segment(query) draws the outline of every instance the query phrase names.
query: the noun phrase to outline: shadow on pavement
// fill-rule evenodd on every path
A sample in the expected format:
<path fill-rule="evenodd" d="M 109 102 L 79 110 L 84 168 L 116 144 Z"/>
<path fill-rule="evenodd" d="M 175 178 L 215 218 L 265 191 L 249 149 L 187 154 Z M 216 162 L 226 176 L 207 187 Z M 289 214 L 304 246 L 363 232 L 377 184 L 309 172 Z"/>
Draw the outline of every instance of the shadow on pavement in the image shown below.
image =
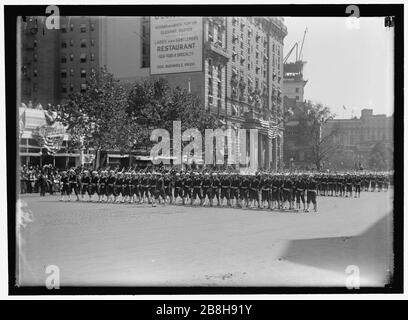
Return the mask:
<path fill-rule="evenodd" d="M 359 267 L 361 282 L 361 286 L 385 286 L 389 281 L 389 276 L 392 275 L 393 266 L 392 231 L 392 213 L 389 213 L 375 223 L 365 231 L 359 235 L 351 237 L 339 237 L 312 239 L 307 239 L 291 240 L 281 259 L 295 263 L 336 272 L 345 276 L 347 266 L 352 265 Z"/>

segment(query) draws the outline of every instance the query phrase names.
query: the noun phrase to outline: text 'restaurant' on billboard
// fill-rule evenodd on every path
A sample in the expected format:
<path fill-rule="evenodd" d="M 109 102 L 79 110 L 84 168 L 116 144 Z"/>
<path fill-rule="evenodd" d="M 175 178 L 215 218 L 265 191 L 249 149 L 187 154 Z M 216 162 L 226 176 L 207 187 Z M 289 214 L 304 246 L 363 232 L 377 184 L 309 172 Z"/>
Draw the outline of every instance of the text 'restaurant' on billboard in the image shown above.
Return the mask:
<path fill-rule="evenodd" d="M 151 67 L 151 74 L 161 74 L 202 71 L 202 58 L 203 53 L 202 40 L 202 17 L 151 17 L 150 34 L 150 47 L 151 57 L 150 61 Z"/>

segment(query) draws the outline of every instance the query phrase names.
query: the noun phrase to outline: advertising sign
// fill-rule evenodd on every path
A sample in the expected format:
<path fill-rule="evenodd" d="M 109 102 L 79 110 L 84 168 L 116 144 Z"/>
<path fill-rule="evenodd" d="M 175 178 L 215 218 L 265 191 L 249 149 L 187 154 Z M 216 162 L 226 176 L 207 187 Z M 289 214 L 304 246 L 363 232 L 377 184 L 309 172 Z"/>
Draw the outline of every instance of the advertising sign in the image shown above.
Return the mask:
<path fill-rule="evenodd" d="M 151 74 L 154 75 L 174 73 L 191 72 L 202 71 L 203 62 L 203 42 L 202 17 L 150 17 L 150 58 Z"/>

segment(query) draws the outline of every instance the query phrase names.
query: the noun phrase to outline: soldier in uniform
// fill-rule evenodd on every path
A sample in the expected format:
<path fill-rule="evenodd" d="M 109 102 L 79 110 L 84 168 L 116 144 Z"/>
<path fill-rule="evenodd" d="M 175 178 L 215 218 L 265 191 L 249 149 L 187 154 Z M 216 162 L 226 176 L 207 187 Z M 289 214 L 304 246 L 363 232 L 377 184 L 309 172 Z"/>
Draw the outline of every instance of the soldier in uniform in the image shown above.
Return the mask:
<path fill-rule="evenodd" d="M 203 202 L 202 199 L 202 195 L 201 191 L 202 187 L 202 180 L 200 175 L 198 172 L 194 172 L 194 174 L 192 180 L 192 184 L 193 190 L 192 194 L 191 205 L 193 205 L 194 204 L 197 197 L 198 196 L 200 200 L 200 204 L 201 206 Z"/>
<path fill-rule="evenodd" d="M 249 194 L 250 184 L 250 180 L 248 175 L 244 174 L 245 175 L 242 175 L 240 180 L 241 180 L 239 188 L 240 199 L 241 201 L 241 208 L 248 207 L 249 203 Z"/>
<path fill-rule="evenodd" d="M 116 179 L 115 172 L 112 170 L 111 169 L 108 177 L 107 180 L 106 196 L 107 194 L 107 202 L 113 202 L 114 200 L 114 188 Z"/>
<path fill-rule="evenodd" d="M 204 175 L 203 180 L 203 204 L 204 206 L 207 198 L 211 206 L 212 204 L 212 181 L 211 176 L 207 171 Z"/>
<path fill-rule="evenodd" d="M 68 197 L 68 201 L 71 201 L 71 196 L 72 192 L 74 192 L 77 198 L 76 201 L 79 201 L 78 186 L 78 178 L 76 173 L 75 170 L 71 169 L 70 169 L 68 174 L 69 184 Z"/>
<path fill-rule="evenodd" d="M 307 181 L 306 187 L 307 189 L 307 210 L 305 211 L 309 212 L 310 201 L 311 202 L 313 203 L 314 211 L 315 212 L 317 213 L 317 189 L 316 191 L 317 186 L 316 182 L 313 178 L 311 175 Z"/>
<path fill-rule="evenodd" d="M 348 174 L 347 174 L 345 179 L 346 187 L 346 197 L 350 197 L 351 199 L 352 195 L 352 190 L 353 192 L 352 183 L 352 179 L 350 175 Z"/>
<path fill-rule="evenodd" d="M 192 201 L 192 195 L 191 191 L 192 183 L 192 176 L 193 172 L 186 172 L 184 176 L 183 187 L 183 204 L 185 204 L 187 200 L 189 200 L 191 205 Z"/>
<path fill-rule="evenodd" d="M 131 173 L 129 172 L 125 172 L 124 175 L 122 182 L 122 187 L 121 191 L 122 195 L 122 203 L 127 203 L 125 202 L 131 203 L 131 196 L 130 192 L 131 186 Z"/>
<path fill-rule="evenodd" d="M 61 188 L 60 186 L 61 194 L 60 201 L 64 201 L 64 197 L 66 194 L 68 198 L 69 192 L 69 179 L 66 171 L 62 171 L 61 176 Z"/>
<path fill-rule="evenodd" d="M 173 186 L 174 188 L 173 176 L 169 173 L 171 172 L 168 172 L 163 175 L 165 191 L 166 200 L 167 198 L 169 199 L 169 203 L 172 204 L 173 202 Z"/>
<path fill-rule="evenodd" d="M 156 206 L 156 203 L 157 199 L 160 204 L 162 200 L 165 207 L 166 194 L 165 196 L 165 187 L 163 175 L 159 172 L 157 172 L 154 176 L 155 186 L 155 190 L 153 191 L 155 196 L 154 199 L 153 206 Z"/>
<path fill-rule="evenodd" d="M 300 176 L 295 180 L 294 184 L 295 188 L 296 206 L 296 211 L 299 212 L 301 208 L 300 207 L 300 201 L 302 202 L 303 206 L 303 211 L 306 211 L 305 202 L 306 182 L 305 177 L 300 177 Z"/>
<path fill-rule="evenodd" d="M 98 172 L 94 170 L 95 171 L 92 171 L 90 180 L 89 191 L 89 195 L 90 201 L 92 200 L 92 196 L 96 193 L 98 193 L 98 187 L 97 187 L 99 179 Z"/>
<path fill-rule="evenodd" d="M 259 193 L 259 176 L 257 172 L 254 177 L 253 175 L 250 180 L 250 186 L 249 193 L 251 205 L 252 208 L 255 207 L 255 202 L 257 202 L 258 206 L 256 207 L 260 208 Z"/>
<path fill-rule="evenodd" d="M 277 209 L 279 209 L 280 205 L 279 196 L 279 183 L 278 176 L 274 175 L 271 180 L 270 182 L 271 188 L 271 208 L 272 210 Z"/>
<path fill-rule="evenodd" d="M 220 195 L 219 197 L 220 192 L 221 182 L 219 176 L 220 175 L 216 172 L 215 171 L 212 175 L 212 198 L 210 202 L 210 205 L 213 206 L 213 201 L 216 196 L 217 200 L 217 206 L 220 206 Z"/>
<path fill-rule="evenodd" d="M 105 198 L 106 197 L 106 202 L 108 201 L 107 194 L 107 184 L 108 180 L 107 173 L 106 169 L 101 171 L 101 176 L 98 181 L 98 202 L 102 202 L 105 201 L 104 197 Z"/>
<path fill-rule="evenodd" d="M 182 199 L 183 204 L 184 204 L 183 189 L 184 188 L 183 183 L 183 179 L 180 173 L 176 173 L 174 183 L 174 202 L 177 203 L 177 199 L 179 198 Z M 185 175 L 182 172 L 183 176 Z"/>
<path fill-rule="evenodd" d="M 292 196 L 293 188 L 293 183 L 290 178 L 291 177 L 285 176 L 283 183 L 283 204 L 284 206 L 286 202 L 288 204 L 287 208 L 290 210 L 294 209 L 293 208 L 292 206 L 292 202 L 293 194 Z"/>
<path fill-rule="evenodd" d="M 354 179 L 355 194 L 355 198 L 360 197 L 361 187 L 361 177 L 359 175 L 355 175 L 353 181 Z"/>
<path fill-rule="evenodd" d="M 232 174 L 231 182 L 230 193 L 231 206 L 234 206 L 239 207 L 239 192 L 241 180 L 240 182 L 240 176 L 236 172 Z"/>
<path fill-rule="evenodd" d="M 118 202 L 118 198 L 120 195 L 122 190 L 123 178 L 122 172 L 118 172 L 117 174 L 116 172 L 116 177 L 114 185 L 114 194 L 113 192 L 114 198 L 114 203 L 116 203 Z"/>
<path fill-rule="evenodd" d="M 130 200 L 134 203 L 140 203 L 140 176 L 138 172 L 132 171 L 131 180 L 131 196 L 132 200 Z"/>
<path fill-rule="evenodd" d="M 141 203 L 144 203 L 146 200 L 146 198 L 149 204 L 150 202 L 149 191 L 149 182 L 150 184 L 149 178 L 149 174 L 147 173 L 142 173 L 141 178 Z"/>
<path fill-rule="evenodd" d="M 230 192 L 231 182 L 229 174 L 228 174 L 224 172 L 221 176 L 221 195 L 220 193 L 221 201 L 221 205 L 222 207 L 224 203 L 224 199 L 228 200 L 227 201 L 227 206 L 230 206 Z"/>
<path fill-rule="evenodd" d="M 270 200 L 270 181 L 267 174 L 265 172 L 261 177 L 259 187 L 261 191 L 261 196 L 262 208 L 265 208 L 265 203 L 267 203 L 267 206 L 270 210 L 271 205 Z"/>

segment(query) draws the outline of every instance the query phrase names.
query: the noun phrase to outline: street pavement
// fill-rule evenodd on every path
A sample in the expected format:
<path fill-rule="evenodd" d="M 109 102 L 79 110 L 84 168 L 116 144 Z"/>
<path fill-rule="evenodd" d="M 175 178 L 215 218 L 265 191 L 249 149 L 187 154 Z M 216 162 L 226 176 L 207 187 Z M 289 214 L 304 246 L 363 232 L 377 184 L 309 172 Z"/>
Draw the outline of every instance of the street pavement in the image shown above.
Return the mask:
<path fill-rule="evenodd" d="M 319 213 L 301 213 L 248 209 L 196 207 L 176 205 L 158 206 L 77 202 L 59 202 L 57 196 L 41 197 L 37 194 L 21 196 L 19 216 L 18 284 L 45 286 L 47 265 L 58 266 L 61 286 L 188 286 L 336 286 L 343 287 L 350 283 L 350 276 L 359 276 L 360 286 L 384 286 L 392 274 L 392 239 L 393 193 L 389 192 L 363 192 L 359 198 L 318 197 Z"/>

